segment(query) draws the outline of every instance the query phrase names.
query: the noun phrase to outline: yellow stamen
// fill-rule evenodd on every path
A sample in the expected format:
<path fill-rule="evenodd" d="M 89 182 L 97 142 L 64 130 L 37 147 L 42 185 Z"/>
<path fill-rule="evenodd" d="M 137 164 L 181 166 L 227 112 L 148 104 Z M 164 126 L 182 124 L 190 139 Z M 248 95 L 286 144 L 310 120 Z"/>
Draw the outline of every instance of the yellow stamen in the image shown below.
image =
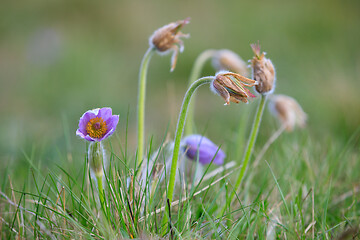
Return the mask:
<path fill-rule="evenodd" d="M 107 130 L 107 126 L 105 121 L 100 117 L 95 117 L 97 118 L 90 119 L 86 127 L 86 130 L 90 137 L 95 138 L 100 138 L 104 136 Z"/>

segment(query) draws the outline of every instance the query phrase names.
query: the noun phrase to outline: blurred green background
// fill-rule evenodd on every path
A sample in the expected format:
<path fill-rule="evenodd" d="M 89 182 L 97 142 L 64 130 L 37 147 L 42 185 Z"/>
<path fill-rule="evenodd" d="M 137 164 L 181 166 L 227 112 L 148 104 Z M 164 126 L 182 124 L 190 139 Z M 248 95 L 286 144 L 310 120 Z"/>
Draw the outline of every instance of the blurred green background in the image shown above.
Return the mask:
<path fill-rule="evenodd" d="M 120 114 L 120 123 L 112 144 L 124 143 L 127 116 L 129 122 L 127 139 L 130 153 L 134 153 L 136 142 L 136 112 L 138 71 L 142 57 L 148 47 L 148 37 L 158 28 L 172 21 L 191 17 L 191 23 L 183 29 L 183 33 L 190 33 L 191 37 L 185 40 L 185 51 L 179 55 L 178 64 L 174 72 L 170 73 L 170 56 L 161 57 L 156 54 L 152 59 L 148 75 L 146 129 L 147 139 L 152 136 L 158 144 L 169 126 L 169 134 L 173 135 L 181 102 L 185 93 L 189 74 L 195 59 L 203 50 L 228 48 L 236 52 L 244 59 L 251 59 L 252 53 L 249 44 L 259 40 L 263 49 L 273 61 L 277 71 L 277 82 L 276 93 L 287 94 L 297 99 L 309 116 L 308 130 L 316 141 L 334 141 L 345 142 L 360 125 L 360 45 L 360 1 L 339 0 L 267 1 L 215 1 L 211 0 L 191 1 L 99 1 L 85 0 L 47 1 L 43 0 L 23 1 L 2 0 L 0 11 L 0 160 L 3 166 L 15 167 L 24 162 L 24 154 L 32 154 L 44 164 L 54 163 L 71 152 L 76 160 L 82 160 L 85 151 L 84 142 L 75 136 L 79 117 L 87 110 L 98 107 L 109 106 L 113 108 L 114 113 Z M 196 124 L 215 142 L 229 149 L 234 137 L 242 114 L 248 114 L 258 104 L 223 106 L 223 100 L 204 87 L 199 92 L 197 99 Z M 260 134 L 260 142 L 265 140 L 275 129 L 276 125 L 267 112 Z M 204 70 L 204 75 L 214 75 L 210 62 Z"/>

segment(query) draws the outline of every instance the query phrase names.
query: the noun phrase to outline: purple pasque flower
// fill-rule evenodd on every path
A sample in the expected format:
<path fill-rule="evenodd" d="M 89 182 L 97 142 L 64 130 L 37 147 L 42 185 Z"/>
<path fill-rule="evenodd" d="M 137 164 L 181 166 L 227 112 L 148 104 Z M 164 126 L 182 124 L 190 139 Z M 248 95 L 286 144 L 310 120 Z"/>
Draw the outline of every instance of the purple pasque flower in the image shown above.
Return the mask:
<path fill-rule="evenodd" d="M 76 132 L 76 135 L 86 140 L 91 141 L 95 141 L 99 142 L 105 139 L 115 132 L 119 119 L 119 115 L 112 115 L 112 109 L 107 107 L 103 108 L 99 108 L 87 111 L 82 116 L 79 121 L 79 127 Z"/>
<path fill-rule="evenodd" d="M 198 155 L 199 157 L 199 162 L 204 165 L 210 163 L 213 159 L 213 163 L 214 163 L 218 165 L 222 165 L 224 163 L 224 159 L 226 156 L 224 152 L 220 148 L 207 138 L 203 136 L 199 135 L 192 135 L 188 136 L 184 139 L 185 151 L 186 156 L 190 159 L 196 161 Z"/>

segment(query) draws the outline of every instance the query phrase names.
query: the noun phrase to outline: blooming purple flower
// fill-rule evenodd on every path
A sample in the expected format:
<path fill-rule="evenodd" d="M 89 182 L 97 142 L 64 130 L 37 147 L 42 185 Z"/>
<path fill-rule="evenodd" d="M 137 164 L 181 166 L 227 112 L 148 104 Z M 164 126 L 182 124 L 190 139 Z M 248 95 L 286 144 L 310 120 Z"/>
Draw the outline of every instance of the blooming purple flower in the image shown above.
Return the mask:
<path fill-rule="evenodd" d="M 199 162 L 204 165 L 205 164 L 209 164 L 213 159 L 213 163 L 217 164 L 218 165 L 222 165 L 226 156 L 225 154 L 220 148 L 207 138 L 203 136 L 199 135 L 192 135 L 188 136 L 184 139 L 186 155 L 189 159 L 194 160 L 196 160 L 198 155 L 199 157 Z"/>
<path fill-rule="evenodd" d="M 119 120 L 119 115 L 112 115 L 112 109 L 107 107 L 103 108 L 99 108 L 87 111 L 82 116 L 79 121 L 79 127 L 76 132 L 76 135 L 86 140 L 91 141 L 95 141 L 99 142 L 105 139 L 114 133 Z"/>

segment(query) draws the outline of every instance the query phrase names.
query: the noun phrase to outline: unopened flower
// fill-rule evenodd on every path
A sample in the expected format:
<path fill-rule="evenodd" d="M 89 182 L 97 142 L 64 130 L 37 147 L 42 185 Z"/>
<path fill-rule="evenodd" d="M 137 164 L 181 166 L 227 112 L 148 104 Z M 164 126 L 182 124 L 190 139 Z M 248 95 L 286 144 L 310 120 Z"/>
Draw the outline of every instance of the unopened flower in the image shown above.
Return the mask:
<path fill-rule="evenodd" d="M 208 164 L 212 162 L 217 165 L 221 165 L 224 163 L 224 159 L 226 156 L 225 154 L 220 148 L 207 138 L 203 136 L 199 135 L 190 135 L 184 139 L 184 150 L 187 157 L 191 160 L 192 160 L 196 161 L 198 156 L 200 164 Z"/>
<path fill-rule="evenodd" d="M 221 71 L 216 74 L 215 78 L 210 85 L 211 90 L 222 97 L 225 101 L 225 105 L 230 104 L 230 101 L 237 103 L 241 102 L 248 103 L 248 97 L 255 97 L 245 86 L 251 87 L 256 85 L 256 81 L 242 76 L 239 74 Z"/>
<path fill-rule="evenodd" d="M 88 153 L 88 159 L 90 166 L 91 171 L 95 176 L 96 177 L 102 177 L 104 173 L 103 169 L 103 165 L 105 162 L 106 156 L 105 151 L 101 142 L 92 142 L 89 144 Z"/>
<path fill-rule="evenodd" d="M 270 112 L 281 122 L 287 131 L 291 131 L 297 126 L 301 127 L 305 127 L 307 118 L 306 114 L 298 103 L 294 98 L 288 96 L 282 95 L 275 95 L 270 98 L 269 107 Z"/>
<path fill-rule="evenodd" d="M 228 71 L 237 73 L 244 76 L 248 76 L 249 75 L 249 71 L 247 65 L 243 59 L 237 54 L 230 50 L 226 49 L 222 49 L 215 52 L 213 57 L 212 60 L 212 64 L 216 71 L 226 70 Z"/>
<path fill-rule="evenodd" d="M 258 93 L 263 94 L 271 93 L 274 91 L 276 78 L 275 75 L 275 69 L 270 59 L 266 58 L 264 52 L 261 53 L 259 44 L 251 44 L 251 47 L 255 55 L 251 61 L 252 72 L 254 80 L 258 81 L 258 85 L 255 88 Z"/>
<path fill-rule="evenodd" d="M 164 26 L 155 31 L 149 39 L 149 45 L 155 47 L 159 53 L 164 53 L 173 52 L 171 62 L 171 70 L 172 72 L 175 68 L 179 51 L 181 52 L 184 50 L 184 46 L 183 41 L 179 38 L 183 37 L 187 38 L 190 34 L 185 34 L 180 31 L 182 27 L 190 22 L 190 18 L 185 18 L 187 19 L 176 21 Z"/>
<path fill-rule="evenodd" d="M 98 109 L 89 110 L 83 114 L 79 121 L 79 127 L 76 132 L 76 135 L 84 139 L 92 142 L 95 141 L 99 142 L 105 139 L 114 133 L 119 120 L 119 115 L 112 115 L 112 108 L 100 108 L 102 109 L 96 108 Z"/>

